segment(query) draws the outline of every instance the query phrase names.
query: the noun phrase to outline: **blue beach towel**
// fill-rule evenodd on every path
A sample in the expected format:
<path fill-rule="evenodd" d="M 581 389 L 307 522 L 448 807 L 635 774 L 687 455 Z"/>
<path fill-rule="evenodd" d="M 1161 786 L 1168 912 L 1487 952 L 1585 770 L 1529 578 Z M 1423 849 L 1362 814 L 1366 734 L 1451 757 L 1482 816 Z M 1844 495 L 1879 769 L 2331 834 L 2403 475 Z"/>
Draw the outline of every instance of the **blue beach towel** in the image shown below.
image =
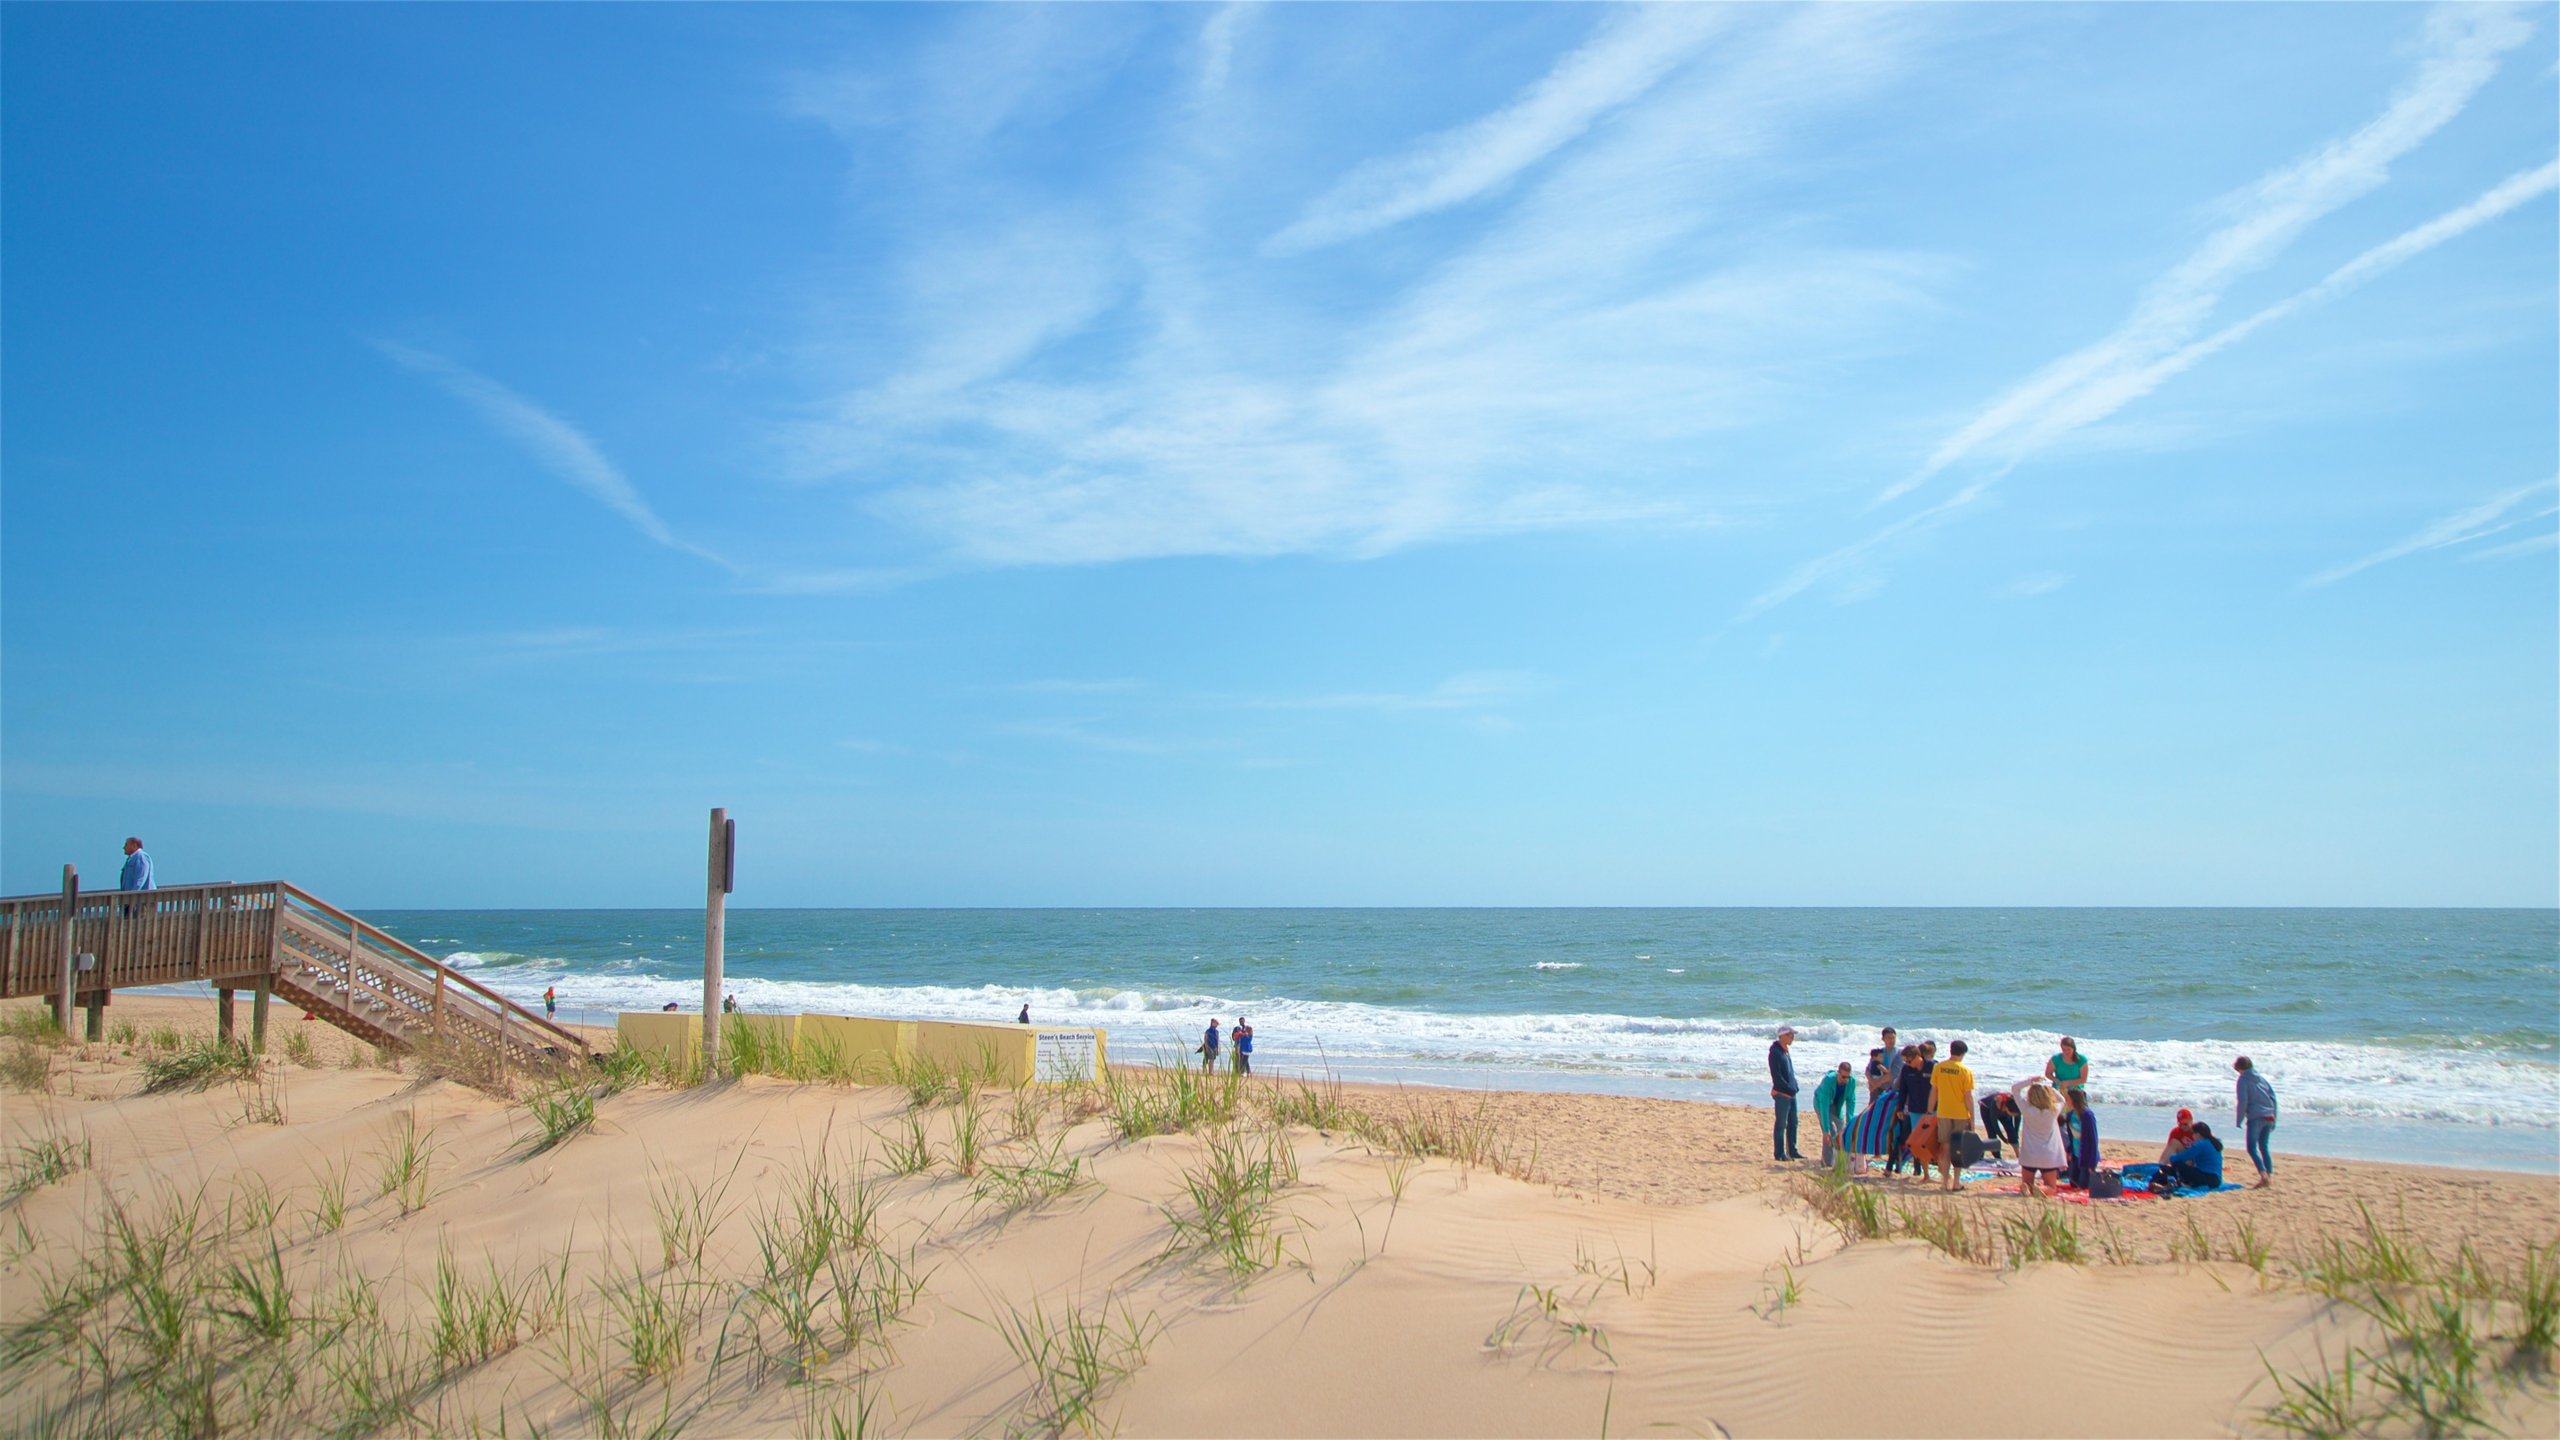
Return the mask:
<path fill-rule="evenodd" d="M 2157 1163 L 2137 1163 L 2123 1166 L 2122 1173 L 2127 1192 L 2149 1189 L 2153 1176 L 2161 1169 Z M 2183 1198 L 2246 1189 L 2243 1185 L 2227 1181 L 2215 1189 L 2189 1186 L 2181 1186 L 2164 1193 L 2172 1197 Z"/>

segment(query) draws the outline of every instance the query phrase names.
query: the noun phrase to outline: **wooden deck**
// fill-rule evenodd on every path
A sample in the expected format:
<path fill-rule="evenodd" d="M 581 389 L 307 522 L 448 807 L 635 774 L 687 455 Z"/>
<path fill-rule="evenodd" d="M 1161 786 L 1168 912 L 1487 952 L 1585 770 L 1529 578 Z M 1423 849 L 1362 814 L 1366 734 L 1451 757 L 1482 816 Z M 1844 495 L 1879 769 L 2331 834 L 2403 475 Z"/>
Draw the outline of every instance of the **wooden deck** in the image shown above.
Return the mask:
<path fill-rule="evenodd" d="M 95 958 L 72 976 L 75 1008 L 116 989 L 197 982 L 276 995 L 373 1044 L 404 1052 L 435 1044 L 490 1056 L 511 1067 L 548 1066 L 592 1054 L 586 1041 L 417 949 L 286 882 L 181 886 L 138 892 L 82 893 L 71 921 L 72 951 Z M 0 998 L 59 995 L 65 915 L 60 894 L 0 898 Z"/>

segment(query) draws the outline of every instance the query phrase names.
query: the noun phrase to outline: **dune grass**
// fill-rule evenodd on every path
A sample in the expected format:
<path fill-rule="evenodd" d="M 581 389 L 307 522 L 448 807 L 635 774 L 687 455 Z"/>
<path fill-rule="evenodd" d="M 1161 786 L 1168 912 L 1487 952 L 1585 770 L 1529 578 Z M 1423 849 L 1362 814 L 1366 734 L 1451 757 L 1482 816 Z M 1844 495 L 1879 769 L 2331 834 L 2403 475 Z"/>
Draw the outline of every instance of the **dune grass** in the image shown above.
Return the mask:
<path fill-rule="evenodd" d="M 88 1168 L 92 1160 L 92 1144 L 85 1134 L 76 1136 L 61 1128 L 58 1120 L 49 1115 L 41 1130 L 19 1139 L 0 1160 L 0 1191 L 12 1200 Z"/>
<path fill-rule="evenodd" d="M 1299 1179 L 1295 1155 L 1285 1133 L 1276 1129 L 1230 1125 L 1202 1134 L 1200 1159 L 1181 1174 L 1182 1195 L 1162 1209 L 1171 1228 L 1166 1254 L 1194 1253 L 1205 1256 L 1234 1279 L 1243 1279 L 1280 1265 L 1285 1258 L 1291 1222 L 1279 1211 L 1279 1194 Z"/>
<path fill-rule="evenodd" d="M 179 1090 L 202 1090 L 218 1082 L 255 1079 L 259 1063 L 241 1041 L 199 1036 L 166 1053 L 144 1057 L 141 1064 L 145 1093 Z"/>
<path fill-rule="evenodd" d="M 1148 1350 L 1162 1327 L 1152 1314 L 1140 1316 L 1123 1302 L 1109 1295 L 1088 1311 L 1064 1303 L 1053 1312 L 1035 1300 L 1026 1307 L 1004 1306 L 994 1325 L 1028 1378 L 1022 1413 L 1034 1432 L 1050 1436 L 1106 1434 L 1111 1430 L 1101 1410 L 1109 1389 L 1141 1370 Z"/>

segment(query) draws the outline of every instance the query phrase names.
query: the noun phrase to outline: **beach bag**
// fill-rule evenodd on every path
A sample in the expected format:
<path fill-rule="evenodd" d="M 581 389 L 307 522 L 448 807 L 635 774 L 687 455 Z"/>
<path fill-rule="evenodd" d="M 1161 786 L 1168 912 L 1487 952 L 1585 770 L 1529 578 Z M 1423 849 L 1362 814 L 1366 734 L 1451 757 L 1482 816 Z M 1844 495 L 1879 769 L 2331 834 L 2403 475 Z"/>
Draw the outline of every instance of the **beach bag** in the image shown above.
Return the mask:
<path fill-rule="evenodd" d="M 2087 1192 L 2092 1199 L 2104 1199 L 2121 1198 L 2124 1191 L 2124 1180 L 2120 1171 L 2113 1169 L 2100 1169 L 2092 1175 Z"/>

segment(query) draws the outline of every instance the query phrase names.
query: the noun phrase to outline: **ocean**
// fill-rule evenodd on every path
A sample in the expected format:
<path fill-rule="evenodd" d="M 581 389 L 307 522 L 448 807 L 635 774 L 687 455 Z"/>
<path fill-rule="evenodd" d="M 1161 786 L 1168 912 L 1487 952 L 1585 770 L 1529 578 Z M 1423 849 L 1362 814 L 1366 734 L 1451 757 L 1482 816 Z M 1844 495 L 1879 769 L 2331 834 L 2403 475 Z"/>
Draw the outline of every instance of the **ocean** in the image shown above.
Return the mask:
<path fill-rule="evenodd" d="M 2073 1034 L 2093 1061 L 2092 1088 L 2108 1138 L 2156 1138 L 2181 1104 L 2216 1122 L 2230 1118 L 2233 1055 L 2248 1052 L 2280 1091 L 2278 1150 L 2560 1173 L 2560 913 L 2541 909 L 1355 909 L 731 910 L 727 921 L 727 986 L 747 1009 L 1011 1021 L 1026 1002 L 1040 1024 L 1104 1027 L 1115 1058 L 1186 1055 L 1208 1018 L 1252 1018 L 1259 1072 L 1450 1086 L 1574 1090 L 1766 1103 L 1765 1053 L 1776 1024 L 1797 1027 L 1796 1063 L 1806 1089 L 1836 1059 L 1863 1060 L 1883 1023 L 1910 1039 L 1964 1037 L 1986 1084 L 2038 1072 L 2060 1034 Z M 701 919 L 699 911 L 437 911 L 368 911 L 364 917 L 523 1002 L 557 986 L 565 1018 L 610 1024 L 613 1012 L 700 1003 Z"/>

